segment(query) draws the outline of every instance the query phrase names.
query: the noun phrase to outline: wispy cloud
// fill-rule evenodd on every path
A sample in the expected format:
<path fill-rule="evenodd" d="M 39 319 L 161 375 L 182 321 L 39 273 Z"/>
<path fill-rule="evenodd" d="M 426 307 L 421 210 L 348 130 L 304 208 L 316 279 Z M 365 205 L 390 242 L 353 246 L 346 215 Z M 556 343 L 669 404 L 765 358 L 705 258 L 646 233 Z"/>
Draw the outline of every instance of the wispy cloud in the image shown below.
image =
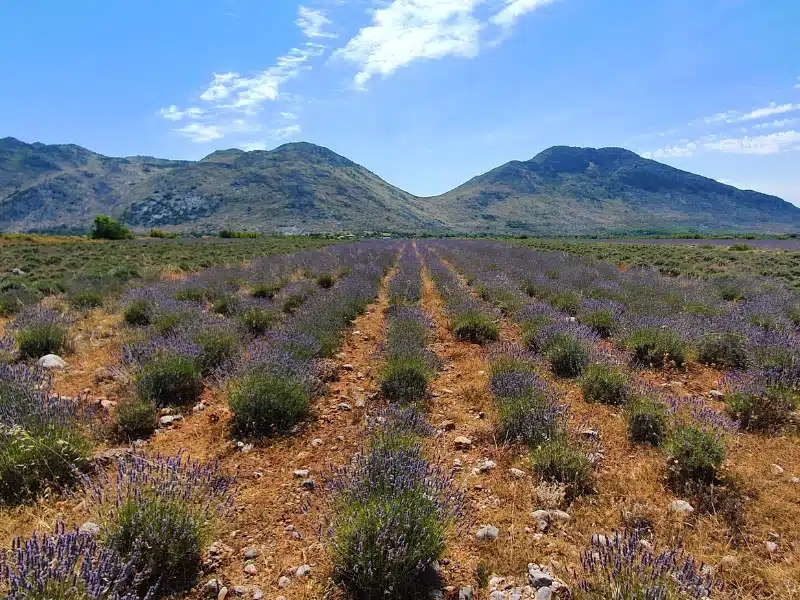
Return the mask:
<path fill-rule="evenodd" d="M 299 134 L 302 130 L 301 125 L 292 125 L 284 127 L 272 131 L 272 137 L 279 140 L 284 140 L 295 136 Z"/>
<path fill-rule="evenodd" d="M 342 48 L 335 53 L 336 57 L 355 64 L 359 68 L 353 82 L 361 88 L 374 76 L 388 76 L 396 70 L 418 60 L 438 59 L 447 56 L 474 57 L 479 51 L 478 37 L 483 26 L 473 13 L 474 9 L 485 0 L 393 0 L 389 5 L 374 12 L 372 24 L 363 28 Z"/>
<path fill-rule="evenodd" d="M 325 38 L 334 39 L 339 36 L 334 33 L 323 31 L 326 27 L 332 24 L 331 20 L 327 17 L 325 11 L 313 9 L 300 5 L 298 8 L 298 18 L 296 23 L 300 28 L 305 36 L 312 39 L 317 38 Z"/>
<path fill-rule="evenodd" d="M 203 117 L 206 113 L 206 111 L 200 108 L 192 107 L 185 110 L 181 110 L 174 104 L 166 108 L 162 108 L 159 113 L 165 120 L 178 121 L 185 119 L 197 119 Z"/>
<path fill-rule="evenodd" d="M 214 74 L 214 78 L 207 88 L 200 96 L 202 100 L 213 103 L 217 108 L 242 110 L 252 112 L 265 102 L 278 99 L 281 85 L 295 78 L 304 71 L 310 69 L 309 60 L 324 53 L 325 46 L 308 42 L 301 48 L 292 48 L 289 53 L 277 59 L 274 65 L 249 77 L 234 73 Z"/>
<path fill-rule="evenodd" d="M 259 123 L 249 121 L 240 118 L 229 121 L 217 123 L 200 123 L 196 122 L 174 130 L 195 143 L 204 143 L 215 140 L 220 139 L 232 134 L 250 134 L 258 132 L 262 130 L 263 126 Z"/>
<path fill-rule="evenodd" d="M 290 120 L 296 120 L 299 118 L 298 115 L 292 112 L 281 112 L 279 115 L 285 119 Z"/>
<path fill-rule="evenodd" d="M 491 22 L 497 25 L 505 27 L 513 27 L 520 17 L 541 7 L 550 4 L 556 0 L 505 0 L 506 6 L 492 17 Z"/>
<path fill-rule="evenodd" d="M 769 134 L 754 136 L 747 136 L 737 137 L 705 136 L 695 141 L 681 140 L 678 144 L 643 153 L 646 158 L 659 159 L 663 158 L 690 157 L 703 152 L 716 152 L 755 155 L 769 155 L 800 150 L 800 132 L 793 130 L 788 130 Z"/>
<path fill-rule="evenodd" d="M 766 135 L 725 139 L 706 144 L 705 149 L 728 153 L 763 155 L 776 154 L 787 151 L 792 151 L 800 149 L 800 132 L 793 130 L 789 130 Z"/>
<path fill-rule="evenodd" d="M 797 123 L 800 119 L 794 118 L 788 118 L 776 120 L 769 122 L 760 123 L 753 126 L 754 128 L 759 129 L 777 129 L 791 125 Z"/>
<path fill-rule="evenodd" d="M 776 115 L 800 110 L 800 104 L 789 103 L 779 104 L 772 102 L 766 106 L 753 109 L 747 112 L 736 110 L 729 110 L 711 115 L 702 119 L 702 124 L 711 125 L 725 123 L 730 124 L 758 120 Z"/>

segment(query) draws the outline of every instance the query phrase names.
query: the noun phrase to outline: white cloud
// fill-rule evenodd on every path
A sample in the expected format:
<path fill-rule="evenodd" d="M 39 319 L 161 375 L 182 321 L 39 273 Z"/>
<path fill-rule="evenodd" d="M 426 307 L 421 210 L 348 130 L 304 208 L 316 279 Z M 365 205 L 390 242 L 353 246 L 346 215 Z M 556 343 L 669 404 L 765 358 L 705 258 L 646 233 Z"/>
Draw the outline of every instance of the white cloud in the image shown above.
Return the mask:
<path fill-rule="evenodd" d="M 158 113 L 165 119 L 173 121 L 179 121 L 185 118 L 192 119 L 200 118 L 206 114 L 206 111 L 200 108 L 194 107 L 189 108 L 182 112 L 174 103 L 167 108 L 162 108 Z"/>
<path fill-rule="evenodd" d="M 196 143 L 203 143 L 219 139 L 231 134 L 238 133 L 254 133 L 262 130 L 262 125 L 257 123 L 238 118 L 228 122 L 212 124 L 208 123 L 192 123 L 175 131 L 179 133 Z"/>
<path fill-rule="evenodd" d="M 224 137 L 224 135 L 218 126 L 199 123 L 193 123 L 176 130 L 183 135 L 188 138 L 193 142 L 198 143 L 203 143 Z"/>
<path fill-rule="evenodd" d="M 261 151 L 266 150 L 267 146 L 266 142 L 262 141 L 255 141 L 242 144 L 242 149 L 246 151 L 256 151 L 254 150 Z"/>
<path fill-rule="evenodd" d="M 448 56 L 475 57 L 479 48 L 478 39 L 482 26 L 473 14 L 473 9 L 485 0 L 393 0 L 389 5 L 374 12 L 372 24 L 363 28 L 342 48 L 336 52 L 334 56 L 357 65 L 359 70 L 354 79 L 355 85 L 362 87 L 375 75 L 388 76 L 397 69 L 417 60 L 436 59 Z"/>
<path fill-rule="evenodd" d="M 290 112 L 281 112 L 280 114 L 284 119 L 291 120 L 296 120 L 299 118 L 297 114 Z"/>
<path fill-rule="evenodd" d="M 680 157 L 691 157 L 697 149 L 697 143 L 693 142 L 687 142 L 682 144 L 663 148 L 650 152 L 643 153 L 642 156 L 646 158 L 656 159 Z"/>
<path fill-rule="evenodd" d="M 276 129 L 271 132 L 273 137 L 279 140 L 281 140 L 293 137 L 300 133 L 302 130 L 301 126 L 297 125 L 291 125 L 282 128 Z"/>
<path fill-rule="evenodd" d="M 708 125 L 724 123 L 730 124 L 761 119 L 776 115 L 800 110 L 800 104 L 787 103 L 779 105 L 772 101 L 770 104 L 764 107 L 756 108 L 748 112 L 744 113 L 738 110 L 731 110 L 720 112 L 702 119 L 702 122 Z"/>
<path fill-rule="evenodd" d="M 748 113 L 741 116 L 736 120 L 741 121 L 756 120 L 775 115 L 800 110 L 800 104 L 795 104 L 789 103 L 781 105 L 777 105 L 774 101 L 766 107 L 755 109 Z"/>
<path fill-rule="evenodd" d="M 506 6 L 491 18 L 492 23 L 505 27 L 510 27 L 514 25 L 520 17 L 539 8 L 555 1 L 556 0 L 505 0 Z"/>
<path fill-rule="evenodd" d="M 754 128 L 759 129 L 776 129 L 788 126 L 800 121 L 800 119 L 792 118 L 787 118 L 785 119 L 775 120 L 771 122 L 760 123 L 753 126 Z"/>
<path fill-rule="evenodd" d="M 199 98 L 213 103 L 220 108 L 237 109 L 249 112 L 256 110 L 263 102 L 277 100 L 281 85 L 296 77 L 303 71 L 310 69 L 309 61 L 323 52 L 325 47 L 308 41 L 302 48 L 292 48 L 289 53 L 279 58 L 274 65 L 250 77 L 242 76 L 238 73 L 214 74 L 214 79 Z"/>
<path fill-rule="evenodd" d="M 298 18 L 296 23 L 300 28 L 305 36 L 312 39 L 317 38 L 338 38 L 337 34 L 324 31 L 325 27 L 331 24 L 324 11 L 312 9 L 301 5 L 298 8 Z"/>
<path fill-rule="evenodd" d="M 732 119 L 738 115 L 740 111 L 732 110 L 722 112 L 703 118 L 703 122 L 707 124 L 714 124 L 724 122 L 733 122 Z"/>
<path fill-rule="evenodd" d="M 789 130 L 760 136 L 724 139 L 714 142 L 707 143 L 703 146 L 707 150 L 728 153 L 762 155 L 777 154 L 782 152 L 800 149 L 800 132 L 793 130 Z"/>

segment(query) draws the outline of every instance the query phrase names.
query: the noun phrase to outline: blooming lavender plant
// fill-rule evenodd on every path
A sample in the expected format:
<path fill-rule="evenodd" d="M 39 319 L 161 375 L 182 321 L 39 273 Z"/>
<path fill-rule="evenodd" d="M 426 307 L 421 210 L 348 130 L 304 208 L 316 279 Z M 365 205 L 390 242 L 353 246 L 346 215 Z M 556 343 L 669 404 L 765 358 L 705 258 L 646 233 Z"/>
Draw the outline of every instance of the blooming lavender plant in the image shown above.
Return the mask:
<path fill-rule="evenodd" d="M 133 573 L 137 557 L 127 560 L 121 559 L 117 553 L 109 549 L 101 547 L 91 535 L 76 530 L 67 531 L 63 523 L 58 523 L 53 534 L 42 535 L 35 532 L 29 539 L 15 538 L 10 549 L 3 549 L 0 553 L 0 589 L 8 600 L 149 600 L 154 596 L 155 590 L 146 585 Z"/>
<path fill-rule="evenodd" d="M 444 538 L 448 529 L 462 513 L 463 495 L 457 491 L 450 478 L 423 458 L 416 448 L 395 448 L 384 445 L 374 445 L 367 454 L 355 456 L 350 464 L 336 471 L 328 486 L 331 493 L 330 549 L 334 564 L 334 578 L 357 598 L 373 599 L 384 598 L 397 599 L 413 597 L 426 586 L 425 576 L 444 550 Z"/>
<path fill-rule="evenodd" d="M 79 399 L 66 398 L 50 394 L 50 376 L 41 369 L 24 365 L 12 365 L 0 363 L 0 502 L 15 503 L 50 488 L 58 489 L 74 484 L 82 468 L 86 467 L 93 445 L 89 434 L 89 427 L 94 415 Z"/>
<path fill-rule="evenodd" d="M 18 347 L 19 353 L 22 358 L 37 358 L 50 353 L 58 353 L 66 348 L 68 341 L 68 329 L 71 322 L 69 317 L 54 310 L 36 306 L 29 306 L 20 311 L 15 320 L 10 327 Z"/>
<path fill-rule="evenodd" d="M 201 554 L 212 537 L 215 522 L 230 513 L 234 480 L 220 473 L 218 465 L 194 462 L 180 454 L 170 457 L 150 456 L 135 453 L 120 457 L 110 481 L 101 481 L 93 485 L 90 490 L 97 507 L 102 529 L 101 535 L 105 546 L 132 564 L 133 573 L 140 583 L 136 590 L 140 595 L 153 588 L 158 596 L 166 595 L 193 585 L 200 568 Z"/>
<path fill-rule="evenodd" d="M 709 571 L 679 548 L 655 552 L 650 544 L 634 533 L 616 533 L 610 536 L 593 536 L 592 545 L 581 553 L 581 578 L 574 592 L 575 600 L 671 600 L 681 598 L 706 598 L 711 596 L 715 587 L 714 580 Z"/>
<path fill-rule="evenodd" d="M 790 379 L 780 372 L 763 371 L 751 373 L 728 373 L 723 379 L 721 387 L 725 392 L 725 401 L 727 405 L 728 414 L 739 423 L 742 428 L 748 430 L 777 430 L 790 420 L 792 414 L 800 403 L 800 393 L 797 389 L 797 382 Z"/>

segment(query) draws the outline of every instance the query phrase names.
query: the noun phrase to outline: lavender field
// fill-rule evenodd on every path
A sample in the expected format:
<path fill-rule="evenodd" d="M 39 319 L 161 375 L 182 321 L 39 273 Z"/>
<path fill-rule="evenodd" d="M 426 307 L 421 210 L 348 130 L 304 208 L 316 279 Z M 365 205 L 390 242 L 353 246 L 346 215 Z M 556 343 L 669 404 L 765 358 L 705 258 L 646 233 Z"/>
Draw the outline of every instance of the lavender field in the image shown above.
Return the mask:
<path fill-rule="evenodd" d="M 505 242 L 427 239 L 362 241 L 257 258 L 240 266 L 133 278 L 118 291 L 95 296 L 50 296 L 0 321 L 0 546 L 0 592 L 13 599 L 294 598 L 724 598 L 792 598 L 800 593 L 798 404 L 800 400 L 800 294 L 783 281 L 744 270 L 701 276 L 665 275 L 659 265 L 641 267 Z"/>

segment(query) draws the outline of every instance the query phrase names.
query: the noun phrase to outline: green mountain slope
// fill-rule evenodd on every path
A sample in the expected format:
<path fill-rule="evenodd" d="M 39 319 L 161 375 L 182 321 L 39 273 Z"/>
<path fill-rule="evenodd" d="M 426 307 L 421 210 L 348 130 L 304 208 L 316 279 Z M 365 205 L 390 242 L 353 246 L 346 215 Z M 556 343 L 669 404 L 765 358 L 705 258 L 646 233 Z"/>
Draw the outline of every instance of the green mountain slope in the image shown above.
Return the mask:
<path fill-rule="evenodd" d="M 164 227 L 178 230 L 215 231 L 223 228 L 256 230 L 268 232 L 429 231 L 519 233 L 582 233 L 641 229 L 735 231 L 800 231 L 800 209 L 774 196 L 741 190 L 640 157 L 628 150 L 552 147 L 526 162 L 513 161 L 477 177 L 441 196 L 421 199 L 391 185 L 363 167 L 325 148 L 307 143 L 290 143 L 270 151 L 219 150 L 199 161 L 176 161 L 146 157 L 110 158 L 74 145 L 27 144 L 13 138 L 0 139 L 0 230 L 15 231 L 61 227 L 88 227 L 96 214 L 110 214 L 137 228 Z"/>
<path fill-rule="evenodd" d="M 800 208 L 774 196 L 739 189 L 641 157 L 630 151 L 618 148 L 578 148 L 561 146 L 547 149 L 528 161 L 513 161 L 472 179 L 455 189 L 432 200 L 433 210 L 455 230 L 473 232 L 484 231 L 576 234 L 606 231 L 659 230 L 758 231 L 781 232 L 800 230 Z"/>

